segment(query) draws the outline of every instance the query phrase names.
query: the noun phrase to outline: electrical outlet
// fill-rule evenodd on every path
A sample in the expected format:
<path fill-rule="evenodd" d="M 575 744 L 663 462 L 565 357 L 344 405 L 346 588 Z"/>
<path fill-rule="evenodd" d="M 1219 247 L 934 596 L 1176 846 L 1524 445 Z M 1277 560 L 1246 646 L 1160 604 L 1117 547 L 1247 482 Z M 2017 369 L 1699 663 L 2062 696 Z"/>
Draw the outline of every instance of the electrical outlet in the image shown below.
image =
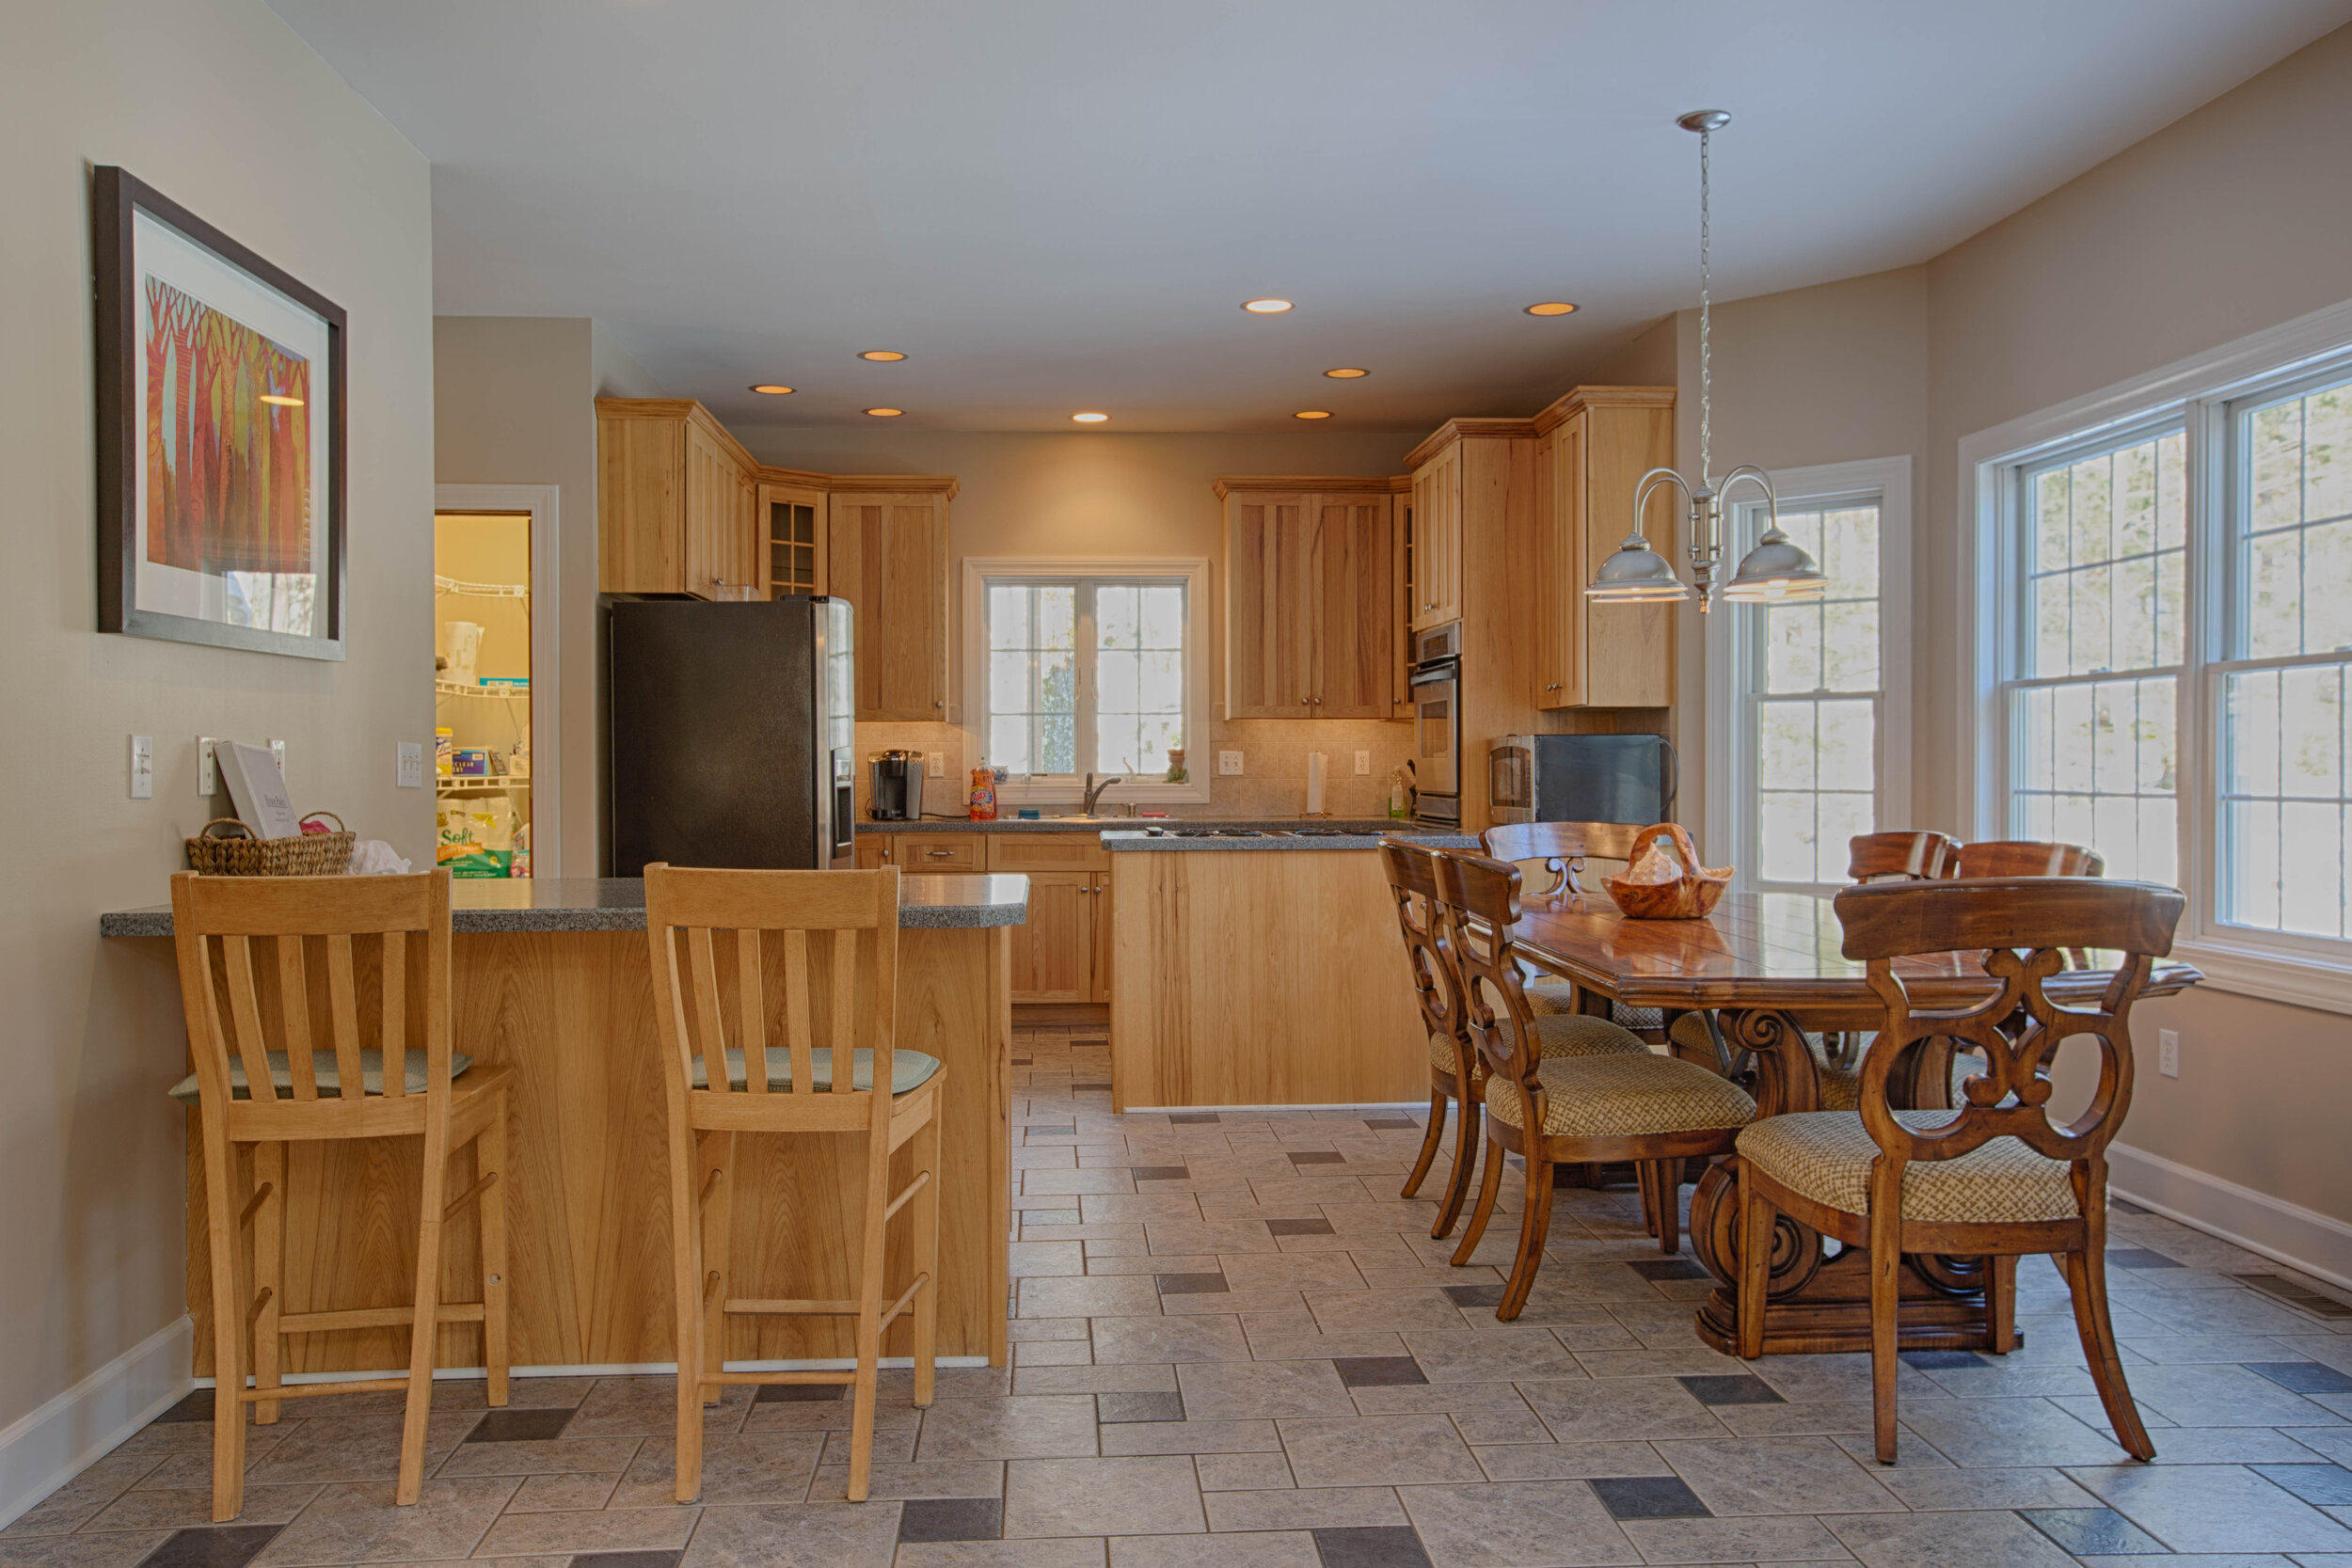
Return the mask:
<path fill-rule="evenodd" d="M 267 741 L 275 765 L 282 779 L 284 777 L 286 761 L 286 743 L 282 738 L 271 737 Z"/>
<path fill-rule="evenodd" d="M 153 794 L 153 744 L 151 736 L 134 735 L 129 737 L 129 793 L 131 799 L 151 799 Z"/>
<path fill-rule="evenodd" d="M 1354 773 L 1359 776 L 1368 776 L 1371 771 L 1371 752 L 1367 750 L 1358 750 L 1355 753 Z"/>
<path fill-rule="evenodd" d="M 218 743 L 215 737 L 200 736 L 197 740 L 199 751 L 199 796 L 210 798 L 215 794 L 218 786 L 215 748 Z"/>
<path fill-rule="evenodd" d="M 1244 772 L 1244 753 L 1239 751 L 1220 751 L 1217 754 L 1217 771 L 1220 776 L 1241 776 Z"/>
<path fill-rule="evenodd" d="M 2166 1077 L 2177 1079 L 2180 1075 L 2180 1040 L 2178 1032 L 2171 1029 L 2160 1029 L 2157 1034 L 2157 1062 L 2159 1073 Z"/>
<path fill-rule="evenodd" d="M 927 778 L 941 779 L 945 777 L 945 761 L 943 752 L 930 752 L 927 759 Z"/>
<path fill-rule="evenodd" d="M 396 788 L 421 788 L 423 784 L 424 755 L 421 742 L 405 741 L 396 743 Z"/>

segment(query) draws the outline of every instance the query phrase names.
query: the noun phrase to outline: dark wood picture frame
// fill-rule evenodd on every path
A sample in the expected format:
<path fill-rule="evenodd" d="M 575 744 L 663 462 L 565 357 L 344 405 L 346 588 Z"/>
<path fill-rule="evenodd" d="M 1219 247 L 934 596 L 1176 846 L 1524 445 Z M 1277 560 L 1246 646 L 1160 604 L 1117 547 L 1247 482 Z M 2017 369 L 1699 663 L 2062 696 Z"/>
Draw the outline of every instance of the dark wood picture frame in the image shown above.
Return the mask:
<path fill-rule="evenodd" d="M 98 630 L 327 660 L 345 658 L 346 574 L 346 316 L 340 307 L 119 167 L 103 165 L 92 169 L 93 270 L 97 413 Z M 134 238 L 134 214 L 142 212 L 226 265 L 241 271 L 319 318 L 326 330 L 326 472 L 314 479 L 314 493 L 324 503 L 326 569 L 314 595 L 324 634 L 308 635 L 229 624 L 142 607 L 137 601 L 137 565 L 142 529 L 138 509 L 139 467 L 145 460 L 139 386 L 138 286 Z"/>

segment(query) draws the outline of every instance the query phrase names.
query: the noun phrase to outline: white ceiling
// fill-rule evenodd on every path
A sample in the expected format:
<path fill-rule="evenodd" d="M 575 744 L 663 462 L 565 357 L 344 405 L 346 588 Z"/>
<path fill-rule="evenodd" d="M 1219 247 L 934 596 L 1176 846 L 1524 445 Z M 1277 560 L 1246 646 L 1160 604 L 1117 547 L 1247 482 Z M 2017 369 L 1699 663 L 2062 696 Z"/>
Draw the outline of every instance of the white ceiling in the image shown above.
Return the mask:
<path fill-rule="evenodd" d="M 1422 431 L 1450 414 L 1527 414 L 1637 327 L 1694 300 L 1696 140 L 1671 122 L 1692 106 L 1734 111 L 1715 148 L 1718 297 L 1762 293 L 1925 260 L 2350 19 L 2352 0 L 271 0 L 274 8 L 434 163 L 437 309 L 446 313 L 595 316 L 674 394 L 700 397 L 731 424 L 868 425 L 860 409 L 886 403 L 938 429 L 1069 429 L 1073 410 L 1108 410 L 1114 431 L 1293 430 L 1295 409 L 1331 408 L 1327 429 Z M 1285 316 L 1246 316 L 1238 302 L 1272 293 L 1298 302 Z M 1521 306 L 1562 297 L 1584 307 L 1570 318 L 1531 319 Z M 887 367 L 852 357 L 879 346 L 913 356 Z M 771 379 L 802 388 L 780 400 L 744 390 Z M 1352 384 L 1319 375 L 1342 364 L 1374 371 Z"/>

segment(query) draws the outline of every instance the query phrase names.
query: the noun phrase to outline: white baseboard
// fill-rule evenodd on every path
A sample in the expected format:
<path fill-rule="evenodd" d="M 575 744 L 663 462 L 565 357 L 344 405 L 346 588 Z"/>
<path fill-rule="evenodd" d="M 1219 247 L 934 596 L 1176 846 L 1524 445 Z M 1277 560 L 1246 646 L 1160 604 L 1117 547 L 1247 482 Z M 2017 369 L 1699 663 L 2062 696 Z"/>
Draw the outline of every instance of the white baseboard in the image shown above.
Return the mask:
<path fill-rule="evenodd" d="M 531 1365 L 510 1367 L 510 1376 L 517 1378 L 591 1376 L 671 1375 L 676 1370 L 675 1362 L 635 1364 Z M 723 1364 L 728 1371 L 753 1372 L 783 1370 L 848 1370 L 856 1365 L 852 1358 L 732 1360 Z M 342 1370 L 285 1374 L 282 1381 L 288 1385 L 406 1377 L 405 1367 L 376 1370 Z M 436 1368 L 435 1381 L 482 1380 L 486 1376 L 486 1368 Z M 988 1367 L 986 1356 L 938 1356 L 934 1364 L 943 1370 Z M 882 1356 L 878 1363 L 882 1370 L 911 1368 L 911 1356 Z M 186 1386 L 197 1389 L 216 1386 L 213 1377 L 198 1377 Z"/>
<path fill-rule="evenodd" d="M 185 1395 L 191 1389 L 193 1323 L 184 1315 L 0 1432 L 0 1528 L 9 1524 Z"/>
<path fill-rule="evenodd" d="M 2352 1290 L 2352 1225 L 2151 1153 L 2117 1142 L 2107 1151 L 2113 1195 L 2340 1288 Z"/>
<path fill-rule="evenodd" d="M 1343 1111 L 1426 1111 L 1428 1102 L 1424 1099 L 1409 1101 L 1386 1102 L 1299 1103 L 1250 1105 L 1203 1105 L 1128 1106 L 1120 1115 L 1215 1113 L 1221 1115 L 1303 1113 Z M 1033 1105 L 1031 1116 L 1039 1114 Z"/>

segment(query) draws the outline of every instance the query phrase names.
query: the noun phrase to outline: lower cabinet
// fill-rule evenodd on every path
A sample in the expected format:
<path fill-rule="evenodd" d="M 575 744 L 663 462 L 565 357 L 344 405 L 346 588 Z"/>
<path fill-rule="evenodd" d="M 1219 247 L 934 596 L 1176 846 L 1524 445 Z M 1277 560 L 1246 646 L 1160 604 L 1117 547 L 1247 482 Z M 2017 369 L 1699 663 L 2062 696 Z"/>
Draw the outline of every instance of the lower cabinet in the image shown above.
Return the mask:
<path fill-rule="evenodd" d="M 1027 875 L 1031 891 L 1026 923 L 1012 929 L 1010 997 L 1014 1003 L 1089 1004 L 1110 1000 L 1110 866 L 1097 833 L 1004 833 L 986 835 L 988 871 Z"/>

